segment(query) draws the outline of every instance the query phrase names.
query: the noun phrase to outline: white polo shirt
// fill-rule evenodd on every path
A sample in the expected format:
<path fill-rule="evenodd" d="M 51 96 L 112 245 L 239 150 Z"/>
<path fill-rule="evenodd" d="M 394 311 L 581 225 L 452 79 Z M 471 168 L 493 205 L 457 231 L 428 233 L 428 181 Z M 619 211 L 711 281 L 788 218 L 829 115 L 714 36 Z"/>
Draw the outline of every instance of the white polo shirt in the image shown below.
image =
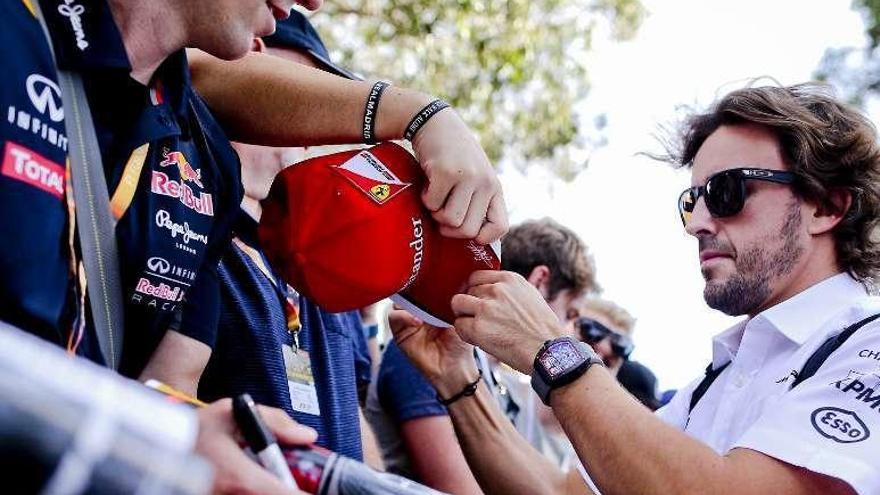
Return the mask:
<path fill-rule="evenodd" d="M 861 328 L 827 359 L 814 376 L 791 388 L 794 377 L 814 351 L 829 338 L 851 324 L 880 312 L 880 298 L 869 296 L 863 286 L 847 274 L 838 274 L 746 321 L 740 322 L 713 339 L 713 368 L 731 362 L 707 391 L 687 419 L 692 394 L 702 377 L 678 392 L 668 405 L 657 412 L 659 417 L 708 445 L 721 455 L 736 447 L 749 448 L 793 465 L 838 478 L 848 483 L 860 494 L 880 494 L 880 322 L 874 321 Z"/>

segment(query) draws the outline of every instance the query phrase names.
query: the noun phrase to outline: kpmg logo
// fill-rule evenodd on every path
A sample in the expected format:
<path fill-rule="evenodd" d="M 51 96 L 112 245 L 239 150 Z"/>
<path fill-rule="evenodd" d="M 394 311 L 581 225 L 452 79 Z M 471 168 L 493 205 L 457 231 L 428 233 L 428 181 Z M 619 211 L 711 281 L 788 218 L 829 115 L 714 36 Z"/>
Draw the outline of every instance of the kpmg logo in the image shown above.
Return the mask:
<path fill-rule="evenodd" d="M 861 379 L 870 379 L 869 377 L 858 372 L 851 371 L 847 378 L 833 383 L 832 385 L 846 395 L 855 394 L 854 399 L 869 405 L 869 408 L 880 412 L 880 382 L 877 382 L 872 388 L 865 384 Z"/>
<path fill-rule="evenodd" d="M 171 265 L 168 261 L 163 258 L 159 257 L 150 257 L 147 262 L 147 268 L 151 271 L 159 274 L 164 275 L 168 274 L 171 270 Z"/>
<path fill-rule="evenodd" d="M 31 102 L 38 112 L 44 115 L 48 115 L 53 122 L 61 122 L 64 117 L 64 111 L 61 102 L 61 92 L 59 86 L 53 81 L 39 74 L 30 74 L 26 81 L 26 89 Z"/>
<path fill-rule="evenodd" d="M 76 44 L 80 51 L 85 51 L 89 46 L 83 26 L 82 16 L 85 12 L 85 6 L 74 3 L 74 0 L 64 0 L 57 9 L 60 14 L 68 18 L 71 24 L 76 40 Z"/>
<path fill-rule="evenodd" d="M 814 411 L 811 416 L 811 420 L 812 424 L 818 433 L 824 437 L 835 441 L 839 443 L 855 443 L 867 439 L 870 435 L 867 425 L 852 411 L 847 410 L 835 407 L 823 407 Z"/>

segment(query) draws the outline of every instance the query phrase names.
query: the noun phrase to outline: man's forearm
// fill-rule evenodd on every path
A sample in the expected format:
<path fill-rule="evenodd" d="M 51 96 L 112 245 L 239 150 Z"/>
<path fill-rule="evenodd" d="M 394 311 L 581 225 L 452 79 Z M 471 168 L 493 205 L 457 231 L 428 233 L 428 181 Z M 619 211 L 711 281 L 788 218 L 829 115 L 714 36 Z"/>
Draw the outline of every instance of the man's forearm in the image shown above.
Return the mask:
<path fill-rule="evenodd" d="M 373 84 L 369 82 L 348 80 L 328 73 L 266 54 L 252 53 L 240 60 L 228 62 L 194 50 L 188 50 L 193 84 L 207 102 L 231 139 L 243 142 L 273 146 L 298 146 L 352 143 L 362 143 L 364 106 Z M 401 139 L 409 120 L 432 99 L 421 93 L 392 86 L 386 89 L 380 103 L 376 117 L 375 137 L 377 141 Z"/>
<path fill-rule="evenodd" d="M 497 494 L 572 493 L 566 489 L 568 475 L 534 449 L 515 429 L 510 421 L 503 414 L 485 384 L 481 383 L 474 397 L 466 397 L 449 406 L 449 412 L 463 451 L 471 469 L 486 494 Z M 581 485 L 579 493 L 587 493 L 586 485 Z"/>
<path fill-rule="evenodd" d="M 606 370 L 594 367 L 578 380 L 553 392 L 551 396 L 551 406 L 591 477 L 604 495 L 640 493 L 645 494 L 677 493 L 682 494 L 727 493 L 734 491 L 741 494 L 765 493 L 784 494 L 823 493 L 823 483 L 828 481 L 751 450 L 735 449 L 728 455 L 720 456 L 706 445 L 675 429 L 652 414 L 625 391 Z"/>

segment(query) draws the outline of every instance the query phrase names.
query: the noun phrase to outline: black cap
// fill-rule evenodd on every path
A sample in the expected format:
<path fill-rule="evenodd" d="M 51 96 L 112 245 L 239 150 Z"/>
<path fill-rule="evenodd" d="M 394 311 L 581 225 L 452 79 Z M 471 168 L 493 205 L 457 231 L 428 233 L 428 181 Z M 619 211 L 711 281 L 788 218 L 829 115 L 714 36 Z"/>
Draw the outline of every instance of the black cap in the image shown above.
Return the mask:
<path fill-rule="evenodd" d="M 304 14 L 292 9 L 290 16 L 286 19 L 276 23 L 276 30 L 274 34 L 263 38 L 267 46 L 300 50 L 306 51 L 317 60 L 321 69 L 349 79 L 362 80 L 363 78 L 333 63 L 325 46 L 319 35 Z"/>
<path fill-rule="evenodd" d="M 653 372 L 648 368 L 640 363 L 628 360 L 624 361 L 618 373 L 617 378 L 621 385 L 645 405 L 654 411 L 661 406 L 657 396 L 657 379 Z"/>

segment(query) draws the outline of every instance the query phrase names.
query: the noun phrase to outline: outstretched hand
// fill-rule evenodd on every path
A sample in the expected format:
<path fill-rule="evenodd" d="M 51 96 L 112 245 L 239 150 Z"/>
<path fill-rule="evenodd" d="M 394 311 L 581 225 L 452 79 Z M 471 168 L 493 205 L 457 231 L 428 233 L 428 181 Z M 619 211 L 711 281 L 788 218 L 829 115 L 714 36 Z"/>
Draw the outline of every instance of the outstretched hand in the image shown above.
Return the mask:
<path fill-rule="evenodd" d="M 463 341 L 453 329 L 435 327 L 425 323 L 404 310 L 394 309 L 389 315 L 389 325 L 399 347 L 415 366 L 432 384 L 442 396 L 448 397 L 458 392 L 464 384 L 472 382 L 478 374 L 473 352 L 473 346 Z"/>

